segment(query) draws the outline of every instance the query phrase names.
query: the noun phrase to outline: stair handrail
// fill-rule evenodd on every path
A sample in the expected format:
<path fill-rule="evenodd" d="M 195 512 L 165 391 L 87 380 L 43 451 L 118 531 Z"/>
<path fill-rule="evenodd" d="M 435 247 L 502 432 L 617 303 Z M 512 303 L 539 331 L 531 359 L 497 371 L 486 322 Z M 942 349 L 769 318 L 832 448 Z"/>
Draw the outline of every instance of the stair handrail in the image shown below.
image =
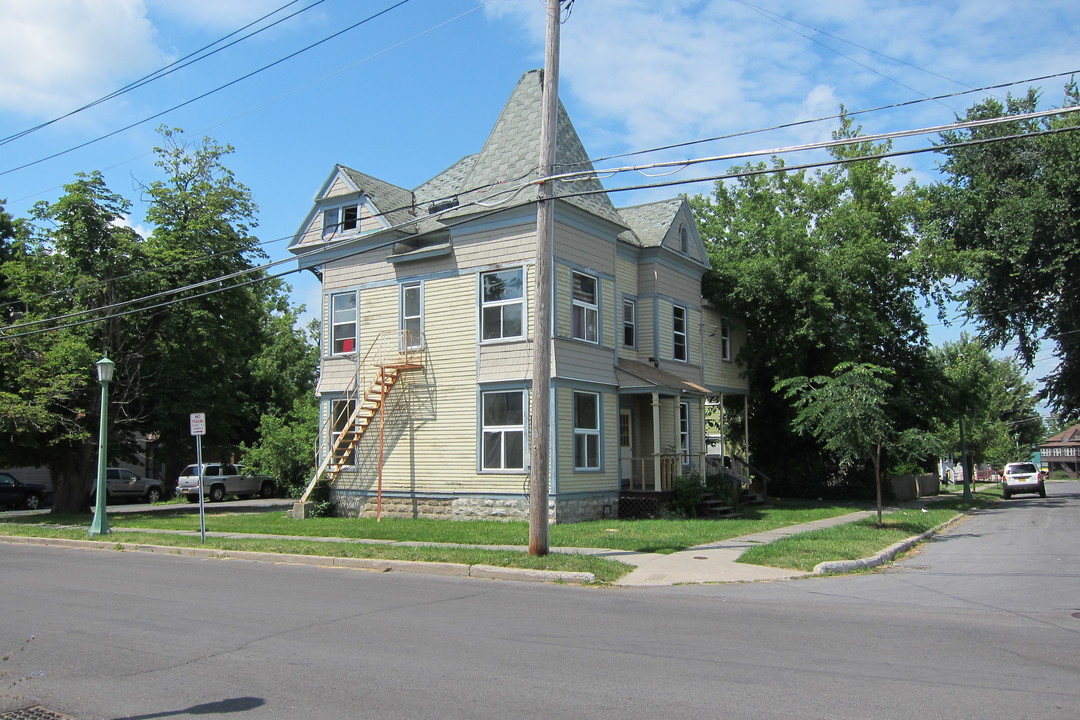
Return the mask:
<path fill-rule="evenodd" d="M 418 365 L 426 343 L 426 339 L 423 333 L 419 333 L 419 344 L 411 347 L 408 341 L 411 331 L 400 329 L 392 332 L 383 331 L 378 333 L 356 364 L 357 369 L 349 386 L 343 395 L 344 400 L 353 402 L 353 410 L 350 414 L 348 422 L 352 422 L 361 409 L 361 394 L 367 392 L 369 385 L 367 375 L 369 368 L 380 368 L 384 366 L 387 356 L 395 355 L 405 365 Z M 328 447 L 325 458 L 317 463 L 317 469 L 298 502 L 303 503 L 307 501 L 318 482 L 330 466 L 336 447 Z M 318 461 L 322 437 L 326 437 L 335 418 L 332 408 L 325 421 L 321 423 L 315 443 L 315 456 Z M 338 442 L 344 437 L 342 432 Z M 370 361 L 374 355 L 374 361 Z"/>

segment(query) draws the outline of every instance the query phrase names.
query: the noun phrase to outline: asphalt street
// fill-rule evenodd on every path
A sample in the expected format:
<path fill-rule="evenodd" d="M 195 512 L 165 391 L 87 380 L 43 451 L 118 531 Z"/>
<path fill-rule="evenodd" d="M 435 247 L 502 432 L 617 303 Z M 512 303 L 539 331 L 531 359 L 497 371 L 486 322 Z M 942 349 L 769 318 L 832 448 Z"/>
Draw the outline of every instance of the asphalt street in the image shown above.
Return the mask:
<path fill-rule="evenodd" d="M 8 674 L 0 688 L 0 711 L 32 702 L 81 720 L 203 717 L 240 718 L 752 718 L 1076 718 L 1080 710 L 1080 483 L 1051 483 L 1048 499 L 1016 497 L 957 525 L 890 568 L 874 574 L 739 584 L 595 588 L 372 572 L 258 562 L 0 544 L 0 643 L 16 652 L 0 669 Z M 31 674 L 36 675 L 8 689 L 7 681 Z"/>

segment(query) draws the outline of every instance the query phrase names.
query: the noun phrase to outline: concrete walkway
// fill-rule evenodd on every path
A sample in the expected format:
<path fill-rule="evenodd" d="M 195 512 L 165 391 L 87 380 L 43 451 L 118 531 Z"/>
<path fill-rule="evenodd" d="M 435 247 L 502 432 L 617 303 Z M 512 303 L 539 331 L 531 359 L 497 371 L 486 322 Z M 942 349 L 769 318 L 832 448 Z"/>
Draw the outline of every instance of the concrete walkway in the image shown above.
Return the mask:
<path fill-rule="evenodd" d="M 637 565 L 637 569 L 615 582 L 621 586 L 660 586 L 691 583 L 745 582 L 788 579 L 813 574 L 802 571 L 737 563 L 738 558 L 749 548 L 808 531 L 856 521 L 877 514 L 872 510 L 859 512 L 739 537 L 694 547 L 667 555 L 649 554 L 630 554 L 612 558 Z"/>

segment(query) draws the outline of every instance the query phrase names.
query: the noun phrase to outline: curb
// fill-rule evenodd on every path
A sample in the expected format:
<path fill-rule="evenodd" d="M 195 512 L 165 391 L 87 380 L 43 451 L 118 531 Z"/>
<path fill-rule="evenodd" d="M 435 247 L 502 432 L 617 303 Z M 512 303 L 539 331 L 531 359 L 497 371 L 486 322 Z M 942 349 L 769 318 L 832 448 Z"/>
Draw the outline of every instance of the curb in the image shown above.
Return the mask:
<path fill-rule="evenodd" d="M 230 559 L 279 564 L 366 570 L 377 572 L 398 572 L 475 578 L 479 579 L 578 584 L 596 583 L 595 574 L 586 572 L 554 571 L 482 565 L 469 565 L 458 563 L 446 563 L 368 558 L 345 558 L 326 556 L 267 553 L 248 551 L 230 551 L 207 548 L 160 546 L 150 544 L 66 539 L 0 535 L 0 543 L 36 545 L 81 549 L 129 552 L 144 552 L 202 559 Z"/>
<path fill-rule="evenodd" d="M 833 561 L 822 562 L 815 566 L 812 574 L 816 575 L 849 573 L 858 570 L 867 569 L 879 566 L 894 559 L 899 555 L 906 552 L 915 546 L 968 516 L 964 514 L 960 514 L 925 532 L 894 544 L 872 556 L 853 560 Z"/>

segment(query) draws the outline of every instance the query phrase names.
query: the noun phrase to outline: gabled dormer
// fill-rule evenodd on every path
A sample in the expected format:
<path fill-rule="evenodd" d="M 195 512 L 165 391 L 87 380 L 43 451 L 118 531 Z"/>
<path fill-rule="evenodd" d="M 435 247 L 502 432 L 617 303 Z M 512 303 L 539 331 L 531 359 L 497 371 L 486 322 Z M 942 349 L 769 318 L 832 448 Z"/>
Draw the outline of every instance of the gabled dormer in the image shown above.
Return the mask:
<path fill-rule="evenodd" d="M 295 252 L 313 250 L 331 243 L 350 240 L 368 234 L 393 228 L 404 233 L 416 232 L 411 224 L 415 217 L 413 193 L 341 165 L 336 165 L 316 194 L 313 205 L 296 234 L 290 247 Z"/>

